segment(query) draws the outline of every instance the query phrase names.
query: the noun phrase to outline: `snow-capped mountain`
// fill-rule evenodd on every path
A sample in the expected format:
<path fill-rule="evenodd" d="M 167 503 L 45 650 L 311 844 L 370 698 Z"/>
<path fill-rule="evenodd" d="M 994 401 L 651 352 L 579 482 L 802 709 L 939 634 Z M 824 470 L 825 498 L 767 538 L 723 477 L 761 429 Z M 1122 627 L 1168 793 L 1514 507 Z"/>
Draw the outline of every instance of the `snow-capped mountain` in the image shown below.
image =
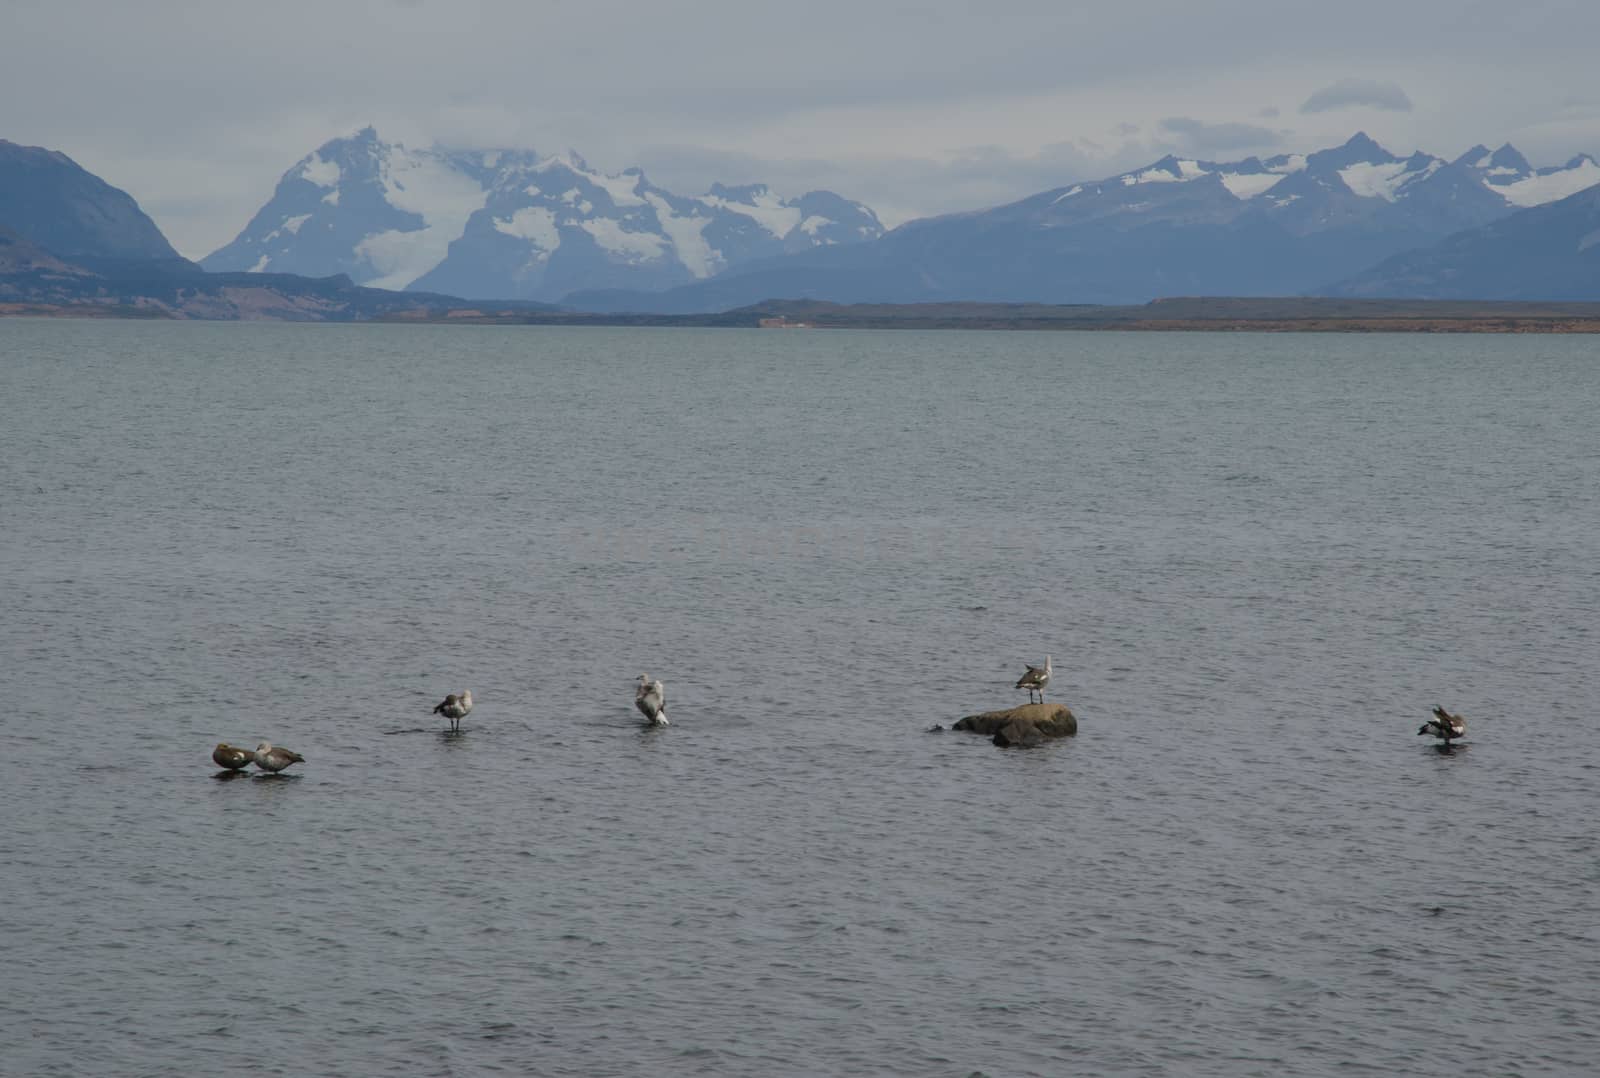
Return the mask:
<path fill-rule="evenodd" d="M 1534 169 L 1509 144 L 1494 152 L 1478 146 L 1453 161 L 1420 152 L 1401 158 L 1359 133 L 1343 145 L 1313 153 L 1217 162 L 1171 157 L 1107 179 L 1055 189 L 995 209 L 908 222 L 874 243 L 847 248 L 815 250 L 735 268 L 717 278 L 655 296 L 592 293 L 569 296 L 569 302 L 594 309 L 684 312 L 725 309 L 776 296 L 850 302 L 999 301 L 1133 303 L 1174 295 L 1298 295 L 1352 275 L 1402 251 L 1428 246 L 1455 232 L 1488 224 L 1522 208 L 1553 201 L 1600 181 L 1600 165 L 1584 154 L 1556 168 Z"/>
<path fill-rule="evenodd" d="M 1553 203 L 1600 183 L 1600 164 L 1587 154 L 1579 154 L 1560 166 L 1534 169 L 1518 151 L 1508 143 L 1491 152 L 1480 144 L 1456 160 L 1479 179 L 1487 188 L 1504 199 L 1512 208 L 1523 209 Z"/>
<path fill-rule="evenodd" d="M 761 185 L 732 188 L 717 185 L 704 195 L 684 198 L 651 184 L 637 168 L 613 175 L 591 168 L 576 152 L 544 157 L 528 151 L 408 149 L 366 129 L 351 137 L 329 141 L 286 172 L 272 198 L 234 241 L 202 260 L 205 269 L 285 272 L 316 276 L 344 273 L 360 284 L 393 289 L 421 289 L 477 298 L 556 300 L 577 289 L 615 288 L 656 290 L 704 279 L 756 259 L 825 246 L 862 243 L 883 234 L 871 209 L 828 192 L 813 192 L 796 199 L 783 198 Z"/>

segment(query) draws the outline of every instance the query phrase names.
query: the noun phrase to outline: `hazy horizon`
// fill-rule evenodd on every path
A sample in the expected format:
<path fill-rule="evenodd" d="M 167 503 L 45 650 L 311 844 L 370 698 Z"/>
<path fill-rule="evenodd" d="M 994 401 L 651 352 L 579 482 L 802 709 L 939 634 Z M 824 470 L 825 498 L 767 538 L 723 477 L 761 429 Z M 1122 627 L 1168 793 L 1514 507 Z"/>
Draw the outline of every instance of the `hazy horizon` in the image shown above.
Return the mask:
<path fill-rule="evenodd" d="M 294 0 L 267 10 L 248 5 L 20 0 L 9 11 L 13 31 L 0 40 L 0 138 L 57 150 L 134 196 L 183 255 L 198 259 L 231 240 L 269 197 L 282 174 L 316 146 L 369 125 L 394 143 L 577 151 L 608 172 L 638 165 L 659 185 L 689 195 L 719 183 L 765 182 L 788 196 L 823 187 L 871 206 L 889 227 L 918 216 L 980 208 L 1146 163 L 1167 153 L 1217 159 L 1321 149 L 1364 131 L 1397 155 L 1419 149 L 1452 158 L 1475 144 L 1515 144 L 1538 166 L 1600 151 L 1600 88 L 1594 88 L 1587 45 L 1600 30 L 1600 11 L 1542 1 L 1513 10 L 1430 1 L 1401 8 L 1358 0 L 1329 20 L 1320 6 L 1298 11 L 1258 0 L 1065 13 L 1046 3 L 876 5 L 810 4 L 803 22 L 724 0 L 696 5 L 693 16 L 635 2 L 512 4 L 494 0 L 446 5 L 423 0 L 374 0 L 327 9 Z"/>

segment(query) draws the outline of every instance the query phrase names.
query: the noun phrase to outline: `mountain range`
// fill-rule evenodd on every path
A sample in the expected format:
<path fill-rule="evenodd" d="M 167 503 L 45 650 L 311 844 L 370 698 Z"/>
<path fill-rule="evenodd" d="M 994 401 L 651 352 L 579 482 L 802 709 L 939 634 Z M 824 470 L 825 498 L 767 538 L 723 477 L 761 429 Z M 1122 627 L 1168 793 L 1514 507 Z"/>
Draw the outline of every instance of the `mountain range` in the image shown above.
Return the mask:
<path fill-rule="evenodd" d="M 287 272 L 315 276 L 344 273 L 356 282 L 382 288 L 442 291 L 473 298 L 555 300 L 577 290 L 608 289 L 656 291 L 709 278 L 754 260 L 827 246 L 860 244 L 878 238 L 884 231 L 871 209 L 822 190 L 789 200 L 763 186 L 713 187 L 705 195 L 683 197 L 651 183 L 638 168 L 612 175 L 591 167 L 575 152 L 546 156 L 518 150 L 414 150 L 383 140 L 369 127 L 350 137 L 332 140 L 303 158 L 282 177 L 272 197 L 233 241 L 200 261 L 207 270 Z"/>
<path fill-rule="evenodd" d="M 870 209 L 823 191 L 788 200 L 762 186 L 722 187 L 690 200 L 665 192 L 634 169 L 613 175 L 591 169 L 574 152 L 545 158 L 526 151 L 409 151 L 366 131 L 327 143 L 298 162 L 239 238 L 198 265 L 180 258 L 132 198 L 57 152 L 0 141 L 0 304 L 78 305 L 192 317 L 365 318 L 475 306 L 459 297 L 495 298 L 496 318 L 550 307 L 512 294 L 560 298 L 569 310 L 650 316 L 725 311 L 777 298 L 852 303 L 1030 302 L 1126 305 L 1179 294 L 1600 301 L 1600 165 L 1584 154 L 1550 168 L 1534 168 L 1513 147 L 1475 148 L 1451 161 L 1421 153 L 1399 158 L 1362 134 L 1323 152 L 1218 162 L 1172 157 L 1106 179 L 1060 187 L 1001 207 L 914 221 L 885 233 Z"/>
<path fill-rule="evenodd" d="M 915 303 L 959 300 L 1062 303 L 1135 304 L 1174 295 L 1286 296 L 1323 294 L 1342 281 L 1400 253 L 1423 248 L 1600 183 L 1600 164 L 1582 154 L 1555 168 L 1535 169 L 1509 144 L 1493 152 L 1479 145 L 1451 161 L 1420 152 L 1400 158 L 1362 133 L 1340 146 L 1314 153 L 1216 162 L 1170 157 L 1106 179 L 1061 187 L 997 208 L 908 222 L 871 244 L 816 250 L 749 264 L 708 280 L 658 293 L 578 292 L 565 301 L 584 310 L 690 312 L 733 308 L 773 297 L 806 298 L 842 303 Z M 1590 281 L 1590 293 L 1600 298 L 1600 282 Z"/>
<path fill-rule="evenodd" d="M 179 256 L 131 196 L 85 170 L 63 153 L 0 140 L 0 311 L 30 313 L 72 313 L 217 319 L 356 320 L 459 306 L 461 301 L 451 297 L 359 287 L 343 274 L 319 278 L 267 273 L 211 273 Z M 531 311 L 541 305 L 521 304 L 518 309 Z"/>

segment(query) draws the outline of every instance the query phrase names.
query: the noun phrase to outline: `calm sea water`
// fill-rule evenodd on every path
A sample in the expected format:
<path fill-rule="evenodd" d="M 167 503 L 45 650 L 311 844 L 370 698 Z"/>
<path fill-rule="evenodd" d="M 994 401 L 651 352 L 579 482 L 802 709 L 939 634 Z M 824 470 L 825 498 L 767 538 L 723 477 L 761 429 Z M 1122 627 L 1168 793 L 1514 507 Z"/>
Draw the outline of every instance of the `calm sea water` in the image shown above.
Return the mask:
<path fill-rule="evenodd" d="M 1590 1075 L 1600 1064 L 1600 742 L 1592 716 L 1600 686 L 1600 346 L 1594 338 L 674 331 L 105 323 L 0 320 L 0 571 L 5 751 L 0 757 L 0 1071 L 8 1075 Z M 1012 681 L 1048 652 L 1081 734 L 1032 751 L 928 726 L 1023 700 Z M 216 777 L 210 747 L 266 738 L 306 755 L 287 778 Z M 1468 742 L 1446 756 L 1415 734 L 1435 702 L 1468 715 Z M 673 727 L 643 732 L 630 702 L 640 670 L 665 681 Z M 471 687 L 478 706 L 454 739 L 428 709 L 447 692 Z"/>

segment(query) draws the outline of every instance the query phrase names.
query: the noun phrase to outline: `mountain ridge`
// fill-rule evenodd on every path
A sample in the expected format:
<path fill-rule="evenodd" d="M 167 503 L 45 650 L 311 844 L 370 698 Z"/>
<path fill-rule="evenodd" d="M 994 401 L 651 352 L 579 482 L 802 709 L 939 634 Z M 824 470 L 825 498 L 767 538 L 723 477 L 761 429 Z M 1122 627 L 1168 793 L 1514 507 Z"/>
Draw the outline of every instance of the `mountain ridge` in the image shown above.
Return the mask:
<path fill-rule="evenodd" d="M 1460 231 L 1429 247 L 1402 252 L 1361 273 L 1323 289 L 1324 294 L 1342 297 L 1444 300 L 1474 299 L 1486 294 L 1507 300 L 1600 301 L 1600 184 L 1553 202 L 1534 206 L 1478 228 Z"/>
<path fill-rule="evenodd" d="M 572 290 L 597 287 L 662 288 L 707 278 L 751 259 L 824 246 L 862 242 L 882 234 L 882 226 L 869 208 L 823 190 L 785 199 L 763 184 L 712 187 L 704 195 L 684 197 L 653 184 L 637 167 L 613 174 L 592 168 L 575 150 L 544 156 L 529 150 L 411 149 L 382 140 L 371 126 L 348 137 L 328 141 L 285 172 L 271 198 L 236 238 L 200 261 L 207 270 L 286 271 L 316 275 L 339 271 L 374 287 L 443 290 L 470 297 L 552 300 Z"/>
<path fill-rule="evenodd" d="M 130 195 L 91 173 L 60 151 L 22 145 L 0 138 L 0 224 L 60 258 L 176 259 L 180 256 Z"/>
<path fill-rule="evenodd" d="M 1129 304 L 1180 294 L 1288 296 L 1309 293 L 1328 282 L 1352 276 L 1388 258 L 1508 215 L 1524 204 L 1542 204 L 1600 181 L 1600 166 L 1582 153 L 1561 166 L 1534 170 L 1509 144 L 1493 152 L 1479 146 L 1452 161 L 1418 151 L 1401 158 L 1360 131 L 1340 146 L 1308 153 L 1218 162 L 1170 156 L 1115 176 L 1057 187 L 994 208 L 910 221 L 869 244 L 760 260 L 707 280 L 653 294 L 618 290 L 578 292 L 564 298 L 575 307 L 599 311 L 693 312 L 737 307 L 778 296 L 845 303 L 973 301 Z"/>

